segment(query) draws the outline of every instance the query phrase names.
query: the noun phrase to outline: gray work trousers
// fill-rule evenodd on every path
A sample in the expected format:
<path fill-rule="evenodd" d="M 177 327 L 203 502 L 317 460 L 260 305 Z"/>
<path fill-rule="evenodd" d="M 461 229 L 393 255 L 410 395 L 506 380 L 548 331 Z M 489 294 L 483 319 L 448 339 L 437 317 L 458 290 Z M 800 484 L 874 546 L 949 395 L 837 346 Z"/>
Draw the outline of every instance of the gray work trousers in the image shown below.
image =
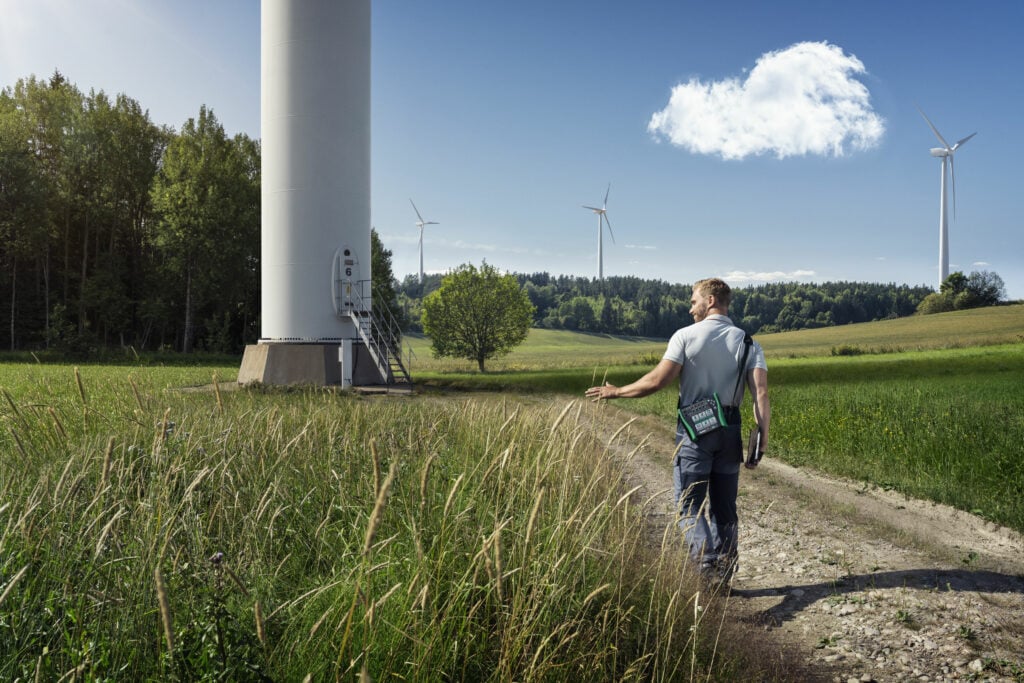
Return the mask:
<path fill-rule="evenodd" d="M 700 437 L 696 443 L 684 432 L 676 434 L 677 453 L 674 465 L 674 484 L 676 505 L 680 515 L 679 524 L 684 533 L 691 559 L 704 568 L 734 560 L 737 554 L 738 518 L 736 505 L 739 475 L 743 454 L 740 423 L 736 423 Z"/>

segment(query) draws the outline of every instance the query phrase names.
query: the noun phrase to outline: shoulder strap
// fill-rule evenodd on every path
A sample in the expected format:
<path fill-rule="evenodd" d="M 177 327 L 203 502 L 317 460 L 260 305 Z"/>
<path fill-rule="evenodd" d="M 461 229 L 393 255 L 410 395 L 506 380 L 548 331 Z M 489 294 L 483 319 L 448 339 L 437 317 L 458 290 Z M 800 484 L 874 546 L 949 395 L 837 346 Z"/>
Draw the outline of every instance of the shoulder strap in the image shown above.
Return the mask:
<path fill-rule="evenodd" d="M 732 394 L 732 400 L 736 401 L 736 394 L 739 389 L 745 373 L 746 364 L 753 341 L 751 336 L 749 334 L 745 334 L 744 341 L 744 350 L 742 358 L 739 364 L 739 370 L 736 384 Z M 736 406 L 738 407 L 742 400 L 736 402 Z"/>

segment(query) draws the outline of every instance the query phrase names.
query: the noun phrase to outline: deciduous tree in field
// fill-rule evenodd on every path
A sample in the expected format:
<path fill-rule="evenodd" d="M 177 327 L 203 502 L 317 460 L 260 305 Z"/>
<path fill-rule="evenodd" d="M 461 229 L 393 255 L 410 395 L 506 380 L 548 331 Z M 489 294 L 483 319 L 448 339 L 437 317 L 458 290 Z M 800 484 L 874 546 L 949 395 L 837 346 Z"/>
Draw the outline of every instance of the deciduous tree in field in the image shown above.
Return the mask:
<path fill-rule="evenodd" d="M 476 361 L 480 372 L 485 372 L 485 360 L 507 353 L 525 340 L 532 321 L 534 307 L 525 291 L 521 289 L 515 275 L 502 275 L 492 266 L 484 262 L 479 269 L 470 264 L 465 264 L 443 279 L 440 288 L 426 297 L 423 302 L 423 328 L 432 341 L 432 350 L 435 357 L 453 357 Z"/>
<path fill-rule="evenodd" d="M 997 305 L 1005 299 L 1005 287 L 1002 279 L 997 273 L 989 271 L 974 271 L 968 277 L 958 271 L 949 275 L 941 285 L 940 290 L 927 296 L 917 308 L 917 313 L 928 314 Z"/>
<path fill-rule="evenodd" d="M 997 273 L 990 271 L 973 271 L 968 277 L 966 283 L 966 291 L 970 292 L 980 306 L 989 306 L 996 305 L 1006 299 L 1005 283 Z"/>

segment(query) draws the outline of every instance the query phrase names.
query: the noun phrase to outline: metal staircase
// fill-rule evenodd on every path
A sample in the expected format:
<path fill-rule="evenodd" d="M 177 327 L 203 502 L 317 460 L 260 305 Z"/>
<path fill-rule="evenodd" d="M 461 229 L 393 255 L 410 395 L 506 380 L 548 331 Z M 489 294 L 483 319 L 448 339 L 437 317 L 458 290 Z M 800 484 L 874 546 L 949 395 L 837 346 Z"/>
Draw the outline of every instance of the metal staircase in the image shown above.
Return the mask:
<path fill-rule="evenodd" d="M 400 327 L 388 308 L 381 304 L 376 304 L 380 297 L 371 297 L 371 305 L 367 306 L 359 285 L 368 284 L 364 282 L 358 283 L 343 282 L 339 292 L 345 293 L 336 304 L 337 315 L 350 319 L 355 325 L 362 340 L 369 352 L 385 384 L 392 386 L 403 385 L 412 386 L 412 379 L 408 369 L 414 356 L 411 348 L 405 348 Z"/>

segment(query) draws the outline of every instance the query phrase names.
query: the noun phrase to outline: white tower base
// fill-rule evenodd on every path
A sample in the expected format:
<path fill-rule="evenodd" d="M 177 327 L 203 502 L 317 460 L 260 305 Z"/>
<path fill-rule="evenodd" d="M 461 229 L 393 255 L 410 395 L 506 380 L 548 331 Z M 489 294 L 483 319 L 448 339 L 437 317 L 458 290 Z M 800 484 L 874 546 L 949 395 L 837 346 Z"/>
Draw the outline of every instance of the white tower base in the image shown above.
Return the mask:
<path fill-rule="evenodd" d="M 344 340 L 344 344 L 351 347 L 349 368 L 342 369 L 342 346 L 336 343 L 332 344 L 261 343 L 246 346 L 238 377 L 238 384 L 291 385 L 336 386 L 347 388 L 353 384 L 362 386 L 387 384 L 387 380 L 382 377 L 368 349 L 361 343 Z M 343 372 L 348 382 L 343 381 Z"/>

